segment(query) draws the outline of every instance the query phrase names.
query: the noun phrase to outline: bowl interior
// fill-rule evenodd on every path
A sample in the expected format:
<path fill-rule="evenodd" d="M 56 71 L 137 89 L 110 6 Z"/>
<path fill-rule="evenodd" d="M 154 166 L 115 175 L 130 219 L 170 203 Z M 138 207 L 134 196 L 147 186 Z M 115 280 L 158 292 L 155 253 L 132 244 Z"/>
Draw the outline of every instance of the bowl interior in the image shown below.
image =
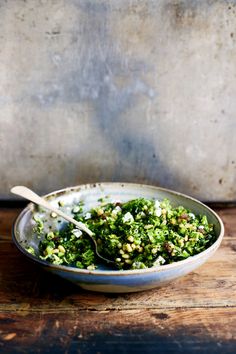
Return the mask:
<path fill-rule="evenodd" d="M 71 215 L 71 208 L 82 200 L 84 204 L 84 212 L 99 204 L 98 199 L 103 198 L 108 202 L 115 201 L 119 201 L 124 202 L 138 197 L 142 197 L 150 199 L 154 198 L 160 200 L 168 198 L 174 206 L 182 205 L 197 214 L 206 215 L 210 223 L 214 224 L 215 231 L 217 238 L 222 234 L 223 225 L 219 217 L 210 208 L 196 200 L 188 196 L 172 191 L 152 186 L 126 183 L 97 183 L 99 184 L 85 185 L 69 188 L 52 193 L 44 197 L 53 205 L 58 207 L 58 202 L 63 202 L 62 210 Z M 25 254 L 31 258 L 38 259 L 29 254 L 26 250 L 29 246 L 33 248 L 37 257 L 38 251 L 38 245 L 41 240 L 35 230 L 36 223 L 34 218 L 38 218 L 43 219 L 45 231 L 53 230 L 62 228 L 65 222 L 62 218 L 52 218 L 49 212 L 30 203 L 22 212 L 18 217 L 13 228 L 13 239 L 19 249 Z M 101 266 L 99 270 L 108 269 L 107 267 Z"/>

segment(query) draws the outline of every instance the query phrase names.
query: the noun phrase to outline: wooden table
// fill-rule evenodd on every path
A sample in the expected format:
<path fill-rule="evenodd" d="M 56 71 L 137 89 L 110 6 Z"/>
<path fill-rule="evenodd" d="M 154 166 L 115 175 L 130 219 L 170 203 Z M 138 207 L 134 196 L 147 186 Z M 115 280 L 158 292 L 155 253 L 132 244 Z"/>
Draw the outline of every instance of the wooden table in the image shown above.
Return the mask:
<path fill-rule="evenodd" d="M 197 270 L 165 287 L 144 292 L 123 295 L 93 293 L 81 290 L 77 287 L 45 272 L 22 256 L 11 241 L 11 224 L 21 209 L 1 207 L 0 212 L 0 353 L 83 353 L 87 354 L 120 353 L 196 353 L 236 353 L 236 207 L 215 209 L 223 219 L 226 229 L 225 237 L 220 248 L 208 262 Z"/>

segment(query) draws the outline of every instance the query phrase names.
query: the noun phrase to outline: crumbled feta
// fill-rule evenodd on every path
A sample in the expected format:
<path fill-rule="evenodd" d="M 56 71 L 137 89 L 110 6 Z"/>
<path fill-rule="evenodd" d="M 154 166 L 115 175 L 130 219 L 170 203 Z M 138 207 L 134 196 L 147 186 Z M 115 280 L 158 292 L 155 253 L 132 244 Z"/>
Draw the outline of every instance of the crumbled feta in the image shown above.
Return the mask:
<path fill-rule="evenodd" d="M 118 206 L 116 206 L 112 211 L 113 216 L 114 215 L 118 215 L 116 214 L 122 210 L 119 206 Z"/>
<path fill-rule="evenodd" d="M 162 213 L 162 210 L 160 206 L 160 202 L 157 200 L 155 200 L 154 207 L 154 215 L 158 217 L 160 217 Z"/>
<path fill-rule="evenodd" d="M 203 230 L 205 228 L 203 227 L 205 226 L 201 225 L 197 227 L 199 228 L 197 229 Z"/>
<path fill-rule="evenodd" d="M 74 229 L 72 233 L 78 238 L 82 235 L 82 231 L 78 229 Z"/>
<path fill-rule="evenodd" d="M 153 266 L 159 266 L 164 264 L 165 263 L 165 259 L 161 256 L 159 256 L 155 261 L 153 264 Z"/>
<path fill-rule="evenodd" d="M 91 218 L 91 213 L 88 212 L 86 213 L 84 218 L 87 220 Z"/>
<path fill-rule="evenodd" d="M 76 205 L 76 206 L 73 207 L 72 212 L 74 213 L 78 213 L 80 211 L 80 207 Z"/>
<path fill-rule="evenodd" d="M 155 215 L 155 216 L 160 217 L 162 214 L 162 209 L 160 208 L 155 209 L 155 213 L 154 211 Z"/>
<path fill-rule="evenodd" d="M 134 219 L 131 213 L 129 212 L 128 212 L 123 216 L 122 220 L 124 223 L 129 222 L 135 221 L 134 220 Z"/>

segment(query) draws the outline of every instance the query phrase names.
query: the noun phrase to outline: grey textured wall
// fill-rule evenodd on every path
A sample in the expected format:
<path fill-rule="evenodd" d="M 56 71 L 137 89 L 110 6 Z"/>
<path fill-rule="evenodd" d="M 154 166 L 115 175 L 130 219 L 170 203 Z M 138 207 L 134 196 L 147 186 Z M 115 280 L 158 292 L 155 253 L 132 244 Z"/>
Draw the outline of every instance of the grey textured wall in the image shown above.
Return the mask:
<path fill-rule="evenodd" d="M 149 183 L 178 190 L 205 200 L 236 200 L 236 1 L 210 0 L 145 0 L 139 1 L 117 0 L 27 0 L 0 1 L 0 197 L 9 198 L 9 188 L 16 184 L 25 184 L 42 193 L 70 185 L 98 181 L 128 181 Z"/>

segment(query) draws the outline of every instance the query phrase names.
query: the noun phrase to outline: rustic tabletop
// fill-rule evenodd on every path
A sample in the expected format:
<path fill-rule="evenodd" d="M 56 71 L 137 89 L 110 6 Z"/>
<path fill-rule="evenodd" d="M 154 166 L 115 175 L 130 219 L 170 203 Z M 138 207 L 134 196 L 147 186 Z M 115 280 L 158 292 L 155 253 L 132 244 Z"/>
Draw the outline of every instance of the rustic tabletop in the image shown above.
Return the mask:
<path fill-rule="evenodd" d="M 11 242 L 11 224 L 21 209 L 3 206 L 0 209 L 0 353 L 83 353 L 87 354 L 120 353 L 210 353 L 236 353 L 236 207 L 215 209 L 223 219 L 226 230 L 222 245 L 211 259 L 197 270 L 165 287 L 144 292 L 129 294 L 106 294 L 87 292 L 44 271 L 24 258 Z"/>

